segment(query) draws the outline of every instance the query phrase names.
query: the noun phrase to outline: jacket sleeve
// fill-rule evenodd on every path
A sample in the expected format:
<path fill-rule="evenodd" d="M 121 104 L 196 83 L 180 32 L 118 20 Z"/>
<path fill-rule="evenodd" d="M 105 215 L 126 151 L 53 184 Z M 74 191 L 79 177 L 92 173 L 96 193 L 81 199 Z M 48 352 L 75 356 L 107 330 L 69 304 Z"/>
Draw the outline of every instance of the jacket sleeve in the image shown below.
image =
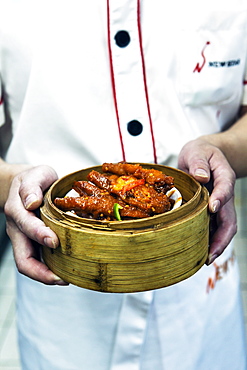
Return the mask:
<path fill-rule="evenodd" d="M 2 88 L 1 77 L 0 80 L 0 126 L 2 126 L 3 125 L 5 121 L 4 110 L 3 94 Z"/>
<path fill-rule="evenodd" d="M 243 91 L 242 106 L 247 106 L 247 68 L 246 66 L 245 77 L 244 75 L 243 86 Z"/>

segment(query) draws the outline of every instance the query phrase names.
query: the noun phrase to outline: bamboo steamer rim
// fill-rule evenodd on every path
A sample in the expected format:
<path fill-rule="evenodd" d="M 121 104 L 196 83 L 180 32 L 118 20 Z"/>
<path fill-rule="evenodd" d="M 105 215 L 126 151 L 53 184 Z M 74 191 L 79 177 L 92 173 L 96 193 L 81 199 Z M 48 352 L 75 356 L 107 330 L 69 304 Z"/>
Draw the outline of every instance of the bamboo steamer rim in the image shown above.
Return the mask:
<path fill-rule="evenodd" d="M 76 171 L 60 178 L 50 187 L 45 196 L 44 205 L 41 209 L 41 212 L 48 212 L 49 216 L 54 218 L 57 223 L 61 222 L 64 226 L 86 228 L 92 229 L 92 231 L 100 230 L 104 231 L 119 230 L 133 230 L 164 227 L 164 225 L 169 226 L 169 224 L 175 222 L 183 217 L 183 215 L 188 216 L 196 207 L 200 201 L 202 195 L 202 191 L 205 192 L 205 188 L 190 175 L 178 169 L 172 167 L 147 163 L 139 163 L 143 168 L 156 169 L 162 172 L 168 176 L 173 176 L 175 185 L 181 193 L 183 198 L 184 203 L 179 207 L 173 210 L 157 215 L 145 218 L 129 220 L 113 221 L 89 219 L 70 214 L 59 209 L 53 202 L 56 197 L 64 197 L 71 189 L 74 181 L 85 180 L 87 175 L 90 171 L 95 170 L 102 173 L 102 165 L 94 166 L 81 170 Z M 186 180 L 191 187 L 193 194 L 191 198 L 189 199 L 184 196 L 184 191 L 175 183 L 179 176 Z M 138 164 L 132 162 L 130 164 Z"/>

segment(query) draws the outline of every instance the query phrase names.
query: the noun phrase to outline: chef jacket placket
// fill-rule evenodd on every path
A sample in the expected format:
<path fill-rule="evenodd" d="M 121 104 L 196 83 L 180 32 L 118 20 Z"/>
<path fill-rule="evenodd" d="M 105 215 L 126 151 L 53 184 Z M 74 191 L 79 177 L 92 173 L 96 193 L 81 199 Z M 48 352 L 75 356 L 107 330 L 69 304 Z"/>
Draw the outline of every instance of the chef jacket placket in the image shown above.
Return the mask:
<path fill-rule="evenodd" d="M 142 43 L 140 5 L 140 0 L 107 0 L 108 20 L 108 37 L 109 55 L 113 94 L 120 138 L 122 149 L 123 160 L 129 161 L 148 162 L 157 162 L 152 119 L 146 80 L 145 63 Z"/>
<path fill-rule="evenodd" d="M 123 298 L 122 303 L 118 324 L 113 351 L 112 352 L 112 360 L 110 369 L 113 370 L 123 369 L 134 370 L 139 370 L 141 361 L 142 351 L 147 327 L 147 323 L 150 307 L 153 300 L 153 291 L 149 291 L 147 292 L 129 294 L 125 294 Z"/>
<path fill-rule="evenodd" d="M 151 114 L 149 105 L 147 88 L 145 80 L 145 68 L 142 51 L 142 43 L 140 31 L 140 19 L 139 15 L 140 7 L 140 2 L 136 0 L 107 0 L 108 12 L 108 37 L 109 53 L 114 101 L 119 131 L 122 147 L 123 160 L 129 161 L 152 162 L 156 162 L 156 156 Z M 112 356 L 111 370 L 122 369 L 136 370 L 140 368 L 140 362 L 142 347 L 145 338 L 145 334 L 150 306 L 153 299 L 153 291 L 141 293 L 124 295 L 122 303 Z"/>

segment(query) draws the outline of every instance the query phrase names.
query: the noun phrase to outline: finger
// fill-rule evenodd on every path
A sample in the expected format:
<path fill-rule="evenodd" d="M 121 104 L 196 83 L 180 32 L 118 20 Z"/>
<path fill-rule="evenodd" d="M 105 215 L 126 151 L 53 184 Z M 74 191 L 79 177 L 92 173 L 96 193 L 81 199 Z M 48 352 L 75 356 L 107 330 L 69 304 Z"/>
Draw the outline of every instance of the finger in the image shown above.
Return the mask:
<path fill-rule="evenodd" d="M 15 260 L 18 271 L 23 274 L 37 281 L 50 285 L 68 285 L 68 283 L 64 282 L 61 278 L 54 274 L 45 264 L 40 261 L 40 253 L 39 249 L 34 247 L 30 239 L 29 239 L 14 226 L 12 225 L 9 229 L 9 233 L 11 238 Z"/>
<path fill-rule="evenodd" d="M 226 159 L 220 151 L 216 151 L 211 157 L 209 162 L 212 174 L 213 188 L 212 194 L 210 195 L 209 202 L 209 208 L 210 212 L 215 213 L 233 197 L 236 177 L 234 172 L 228 163 Z"/>
<path fill-rule="evenodd" d="M 219 255 L 221 255 L 230 242 L 237 231 L 237 220 L 233 197 L 232 197 L 229 202 L 224 205 L 217 215 L 217 223 L 218 227 L 216 231 L 211 238 L 210 242 L 210 246 L 208 259 L 207 264 L 211 264 Z"/>
<path fill-rule="evenodd" d="M 39 219 L 35 215 L 32 211 L 28 211 L 23 208 L 22 204 L 18 207 L 16 203 L 21 203 L 21 201 L 17 199 L 15 203 L 11 201 L 6 203 L 5 212 L 7 223 L 7 233 L 12 241 L 13 234 L 11 231 L 16 224 L 16 229 L 27 236 L 29 238 L 37 242 L 38 244 L 45 245 L 51 248 L 56 248 L 59 244 L 59 240 L 56 234 Z M 14 216 L 14 221 L 13 218 L 13 214 Z"/>
<path fill-rule="evenodd" d="M 209 211 L 215 213 L 233 196 L 236 176 L 222 152 L 218 148 L 208 144 L 204 141 L 196 140 L 185 145 L 180 154 L 178 163 L 180 168 L 190 174 L 198 181 L 203 184 L 207 184 L 211 180 L 213 185 L 212 189 L 212 193 L 209 199 Z"/>
<path fill-rule="evenodd" d="M 203 141 L 203 144 L 199 144 L 195 141 L 191 141 L 183 147 L 180 153 L 178 161 L 178 167 L 182 170 L 192 175 L 195 179 L 201 183 L 207 183 L 210 179 L 210 175 L 209 158 L 211 151 L 209 155 L 206 144 Z"/>
<path fill-rule="evenodd" d="M 24 208 L 22 201 L 18 195 L 20 184 L 21 179 L 15 178 L 10 189 L 9 196 L 4 209 L 6 217 L 7 223 L 7 229 L 8 235 L 11 228 L 16 224 L 17 229 L 31 239 L 42 245 L 45 245 L 51 248 L 55 248 L 59 245 L 59 241 L 57 235 L 38 218 L 35 215 L 32 211 L 29 211 Z M 41 198 L 44 196 L 42 194 Z"/>
<path fill-rule="evenodd" d="M 53 182 L 57 180 L 57 175 L 53 168 L 46 166 L 38 166 L 29 171 L 24 174 L 26 175 L 22 175 L 19 188 L 19 195 L 26 209 L 33 210 L 37 208 L 41 205 L 43 198 L 43 193 Z"/>

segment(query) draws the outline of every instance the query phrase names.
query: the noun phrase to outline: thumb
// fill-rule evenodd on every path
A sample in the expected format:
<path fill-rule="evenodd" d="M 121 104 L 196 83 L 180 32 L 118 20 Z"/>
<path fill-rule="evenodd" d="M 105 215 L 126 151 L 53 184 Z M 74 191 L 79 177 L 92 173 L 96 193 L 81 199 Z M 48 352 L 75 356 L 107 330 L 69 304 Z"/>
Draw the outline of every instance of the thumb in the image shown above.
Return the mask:
<path fill-rule="evenodd" d="M 195 179 L 201 183 L 205 183 L 209 182 L 210 178 L 210 172 L 209 155 L 208 150 L 205 150 L 205 145 L 203 148 L 201 143 L 198 144 L 196 141 L 191 141 L 184 146 L 181 151 L 179 155 L 178 162 L 178 167 L 182 170 L 192 175 Z"/>
<path fill-rule="evenodd" d="M 26 209 L 29 210 L 34 210 L 42 204 L 43 198 L 43 193 L 53 182 L 57 180 L 57 175 L 55 171 L 51 167 L 43 165 L 39 165 L 41 166 L 34 167 L 30 170 L 20 175 L 18 179 L 20 183 L 19 188 L 19 194 Z"/>
<path fill-rule="evenodd" d="M 196 159 L 196 157 L 195 157 L 191 159 L 191 160 L 189 168 L 189 174 L 193 176 L 195 179 L 201 183 L 205 184 L 209 182 L 210 178 L 210 167 L 207 159 L 206 158 L 202 159 Z"/>

